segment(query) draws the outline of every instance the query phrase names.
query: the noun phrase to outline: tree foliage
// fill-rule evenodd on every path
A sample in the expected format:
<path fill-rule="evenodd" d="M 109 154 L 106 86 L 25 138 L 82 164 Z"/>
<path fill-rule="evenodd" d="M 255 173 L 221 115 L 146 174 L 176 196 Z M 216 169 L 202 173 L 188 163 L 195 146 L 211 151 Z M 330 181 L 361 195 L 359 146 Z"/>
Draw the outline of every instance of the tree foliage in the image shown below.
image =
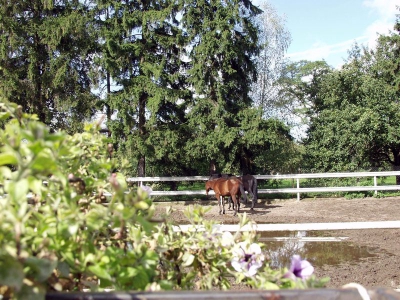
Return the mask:
<path fill-rule="evenodd" d="M 184 113 L 188 92 L 185 86 L 185 63 L 182 58 L 185 54 L 185 39 L 183 31 L 179 26 L 178 13 L 182 8 L 182 4 L 175 1 L 152 1 L 142 2 L 100 1 L 102 9 L 99 21 L 103 23 L 104 54 L 103 59 L 105 68 L 111 75 L 113 80 L 120 89 L 114 92 L 109 98 L 107 103 L 115 113 L 115 120 L 108 120 L 108 125 L 120 153 L 137 163 L 139 177 L 145 175 L 145 160 L 156 163 L 166 151 L 171 155 L 165 146 L 170 141 L 184 138 L 182 123 L 185 119 Z M 168 173 L 167 168 L 163 173 Z"/>
<path fill-rule="evenodd" d="M 322 171 L 350 171 L 362 169 L 366 170 L 379 167 L 384 168 L 391 164 L 396 171 L 400 165 L 400 141 L 399 137 L 400 111 L 399 101 L 400 93 L 399 84 L 400 80 L 399 31 L 386 36 L 379 36 L 377 48 L 372 50 L 355 46 L 350 53 L 348 61 L 341 70 L 337 70 L 324 77 L 323 83 L 318 91 L 318 97 L 321 102 L 317 104 L 315 109 L 317 113 L 311 120 L 308 139 L 306 143 L 307 153 L 313 163 L 315 170 Z"/>
<path fill-rule="evenodd" d="M 37 114 L 42 121 L 56 129 L 60 128 L 72 132 L 82 128 L 81 120 L 90 117 L 94 112 L 95 99 L 90 91 L 91 86 L 89 76 L 91 61 L 91 55 L 95 49 L 95 40 L 90 26 L 89 7 L 81 1 L 66 0 L 53 2 L 49 1 L 34 0 L 29 2 L 23 1 L 14 2 L 6 1 L 1 1 L 0 10 L 0 30 L 1 34 L 0 45 L 0 87 L 9 99 L 21 105 L 24 111 Z"/>
<path fill-rule="evenodd" d="M 188 71 L 190 84 L 194 92 L 192 101 L 188 108 L 188 122 L 192 135 L 186 145 L 186 152 L 195 159 L 202 159 L 210 164 L 209 173 L 215 172 L 217 168 L 232 172 L 242 171 L 247 172 L 250 166 L 245 169 L 238 167 L 248 165 L 242 160 L 236 160 L 232 158 L 246 158 L 245 147 L 241 136 L 246 133 L 242 123 L 244 115 L 252 115 L 256 117 L 257 113 L 245 111 L 251 108 L 252 102 L 249 92 L 251 84 L 256 79 L 256 68 L 254 57 L 259 53 L 258 32 L 254 19 L 261 11 L 249 1 L 234 0 L 236 1 L 216 1 L 212 2 L 202 1 L 192 1 L 185 6 L 183 16 L 183 25 L 187 30 L 191 46 L 188 56 L 190 60 L 191 67 Z M 258 119 L 252 119 L 255 123 Z"/>
<path fill-rule="evenodd" d="M 114 168 L 126 171 L 133 175 L 193 175 L 204 174 L 216 169 L 234 173 L 255 173 L 258 169 L 256 147 L 267 147 L 271 140 L 254 141 L 251 136 L 258 136 L 257 131 L 271 128 L 272 132 L 261 137 L 274 136 L 274 129 L 265 125 L 259 110 L 255 108 L 250 90 L 257 77 L 257 58 L 263 45 L 265 51 L 263 57 L 268 58 L 272 37 L 259 41 L 260 28 L 256 19 L 262 11 L 248 0 L 214 1 L 165 1 L 65 0 L 53 2 L 36 0 L 29 2 L 17 0 L 12 3 L 6 0 L 0 9 L 1 52 L 0 57 L 0 88 L 9 99 L 21 105 L 24 112 L 36 113 L 39 119 L 56 130 L 65 130 L 72 134 L 83 129 L 83 122 L 99 112 L 107 115 L 106 126 L 119 162 Z M 273 24 L 277 37 L 282 33 L 278 20 Z M 283 37 L 277 46 L 278 55 L 285 46 Z M 277 135 L 286 140 L 288 135 Z"/>
<path fill-rule="evenodd" d="M 277 101 L 275 103 L 277 109 L 279 109 L 279 115 L 282 120 L 297 132 L 299 141 L 304 137 L 304 132 L 309 124 L 309 118 L 315 116 L 320 108 L 319 92 L 321 83 L 325 75 L 330 73 L 333 69 L 324 61 L 307 61 L 303 60 L 296 62 L 287 62 L 282 69 L 281 75 L 275 83 L 277 87 L 278 91 Z"/>

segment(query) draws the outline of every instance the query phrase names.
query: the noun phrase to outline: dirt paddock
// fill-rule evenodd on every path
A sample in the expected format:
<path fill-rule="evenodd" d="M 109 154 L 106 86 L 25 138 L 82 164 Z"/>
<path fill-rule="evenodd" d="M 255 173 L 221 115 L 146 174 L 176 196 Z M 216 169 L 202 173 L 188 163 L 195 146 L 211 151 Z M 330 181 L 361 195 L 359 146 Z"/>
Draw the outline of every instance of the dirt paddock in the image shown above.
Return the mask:
<path fill-rule="evenodd" d="M 254 212 L 250 211 L 250 205 L 242 206 L 240 212 L 247 212 L 250 219 L 259 224 L 266 223 L 288 223 L 292 224 L 301 223 L 353 222 L 382 221 L 400 221 L 400 197 L 389 197 L 387 198 L 373 198 L 355 199 L 335 198 L 291 200 L 265 200 L 259 199 Z M 333 237 L 348 237 L 347 241 L 362 246 L 374 247 L 377 251 L 377 256 L 356 261 L 350 264 L 326 265 L 315 267 L 315 275 L 319 277 L 330 277 L 330 281 L 326 287 L 331 288 L 339 288 L 348 283 L 355 282 L 360 284 L 367 288 L 377 288 L 400 289 L 400 229 L 362 229 L 360 230 L 339 230 L 329 231 L 329 235 Z M 234 217 L 232 211 L 227 210 L 225 215 L 220 216 L 216 199 L 215 201 L 201 201 L 156 203 L 157 215 L 165 212 L 165 206 L 171 206 L 175 209 L 171 217 L 178 223 L 182 222 L 187 219 L 183 214 L 184 208 L 195 203 L 212 207 L 206 215 L 206 219 L 220 220 L 221 223 L 235 223 L 238 217 Z"/>

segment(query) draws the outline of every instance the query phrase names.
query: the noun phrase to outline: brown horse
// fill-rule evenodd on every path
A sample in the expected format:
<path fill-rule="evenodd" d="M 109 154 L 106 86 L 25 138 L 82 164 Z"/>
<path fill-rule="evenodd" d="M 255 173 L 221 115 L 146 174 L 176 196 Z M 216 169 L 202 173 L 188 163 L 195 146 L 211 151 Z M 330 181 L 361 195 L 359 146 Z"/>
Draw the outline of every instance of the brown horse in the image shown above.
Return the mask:
<path fill-rule="evenodd" d="M 231 177 L 233 178 L 220 178 L 208 180 L 205 185 L 206 193 L 208 196 L 208 193 L 211 189 L 214 190 L 216 197 L 218 201 L 220 210 L 218 214 L 225 214 L 225 210 L 223 198 L 224 196 L 228 196 L 232 197 L 232 199 L 234 206 L 234 216 L 239 212 L 240 205 L 239 200 L 241 194 L 240 189 L 241 191 L 242 181 L 237 178 Z"/>
<path fill-rule="evenodd" d="M 245 203 L 247 204 L 247 200 L 248 198 L 246 195 L 245 191 L 252 195 L 252 201 L 251 210 L 253 210 L 256 202 L 257 202 L 257 197 L 258 191 L 257 184 L 257 180 L 255 176 L 248 174 L 236 178 L 240 179 L 242 181 L 243 185 L 241 188 L 241 194 L 243 198 Z M 236 177 L 235 175 L 229 174 L 213 173 L 209 178 L 209 180 L 217 178 L 229 178 Z M 228 209 L 230 209 L 232 200 L 229 198 L 228 202 L 229 204 Z"/>

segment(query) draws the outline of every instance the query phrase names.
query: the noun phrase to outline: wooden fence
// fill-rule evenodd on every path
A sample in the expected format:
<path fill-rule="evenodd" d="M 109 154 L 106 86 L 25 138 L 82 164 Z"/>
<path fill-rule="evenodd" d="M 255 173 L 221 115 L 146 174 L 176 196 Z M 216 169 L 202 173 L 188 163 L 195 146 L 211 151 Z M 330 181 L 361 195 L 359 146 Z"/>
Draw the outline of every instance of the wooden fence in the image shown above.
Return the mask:
<path fill-rule="evenodd" d="M 254 300 L 274 300 L 278 299 L 283 300 L 318 299 L 341 300 L 358 300 L 356 299 L 386 300 L 399 299 L 399 294 L 392 290 L 383 288 L 367 289 L 349 284 L 348 286 L 340 289 L 325 289 L 285 290 L 259 290 L 237 291 L 170 291 L 148 292 L 54 292 L 47 292 L 45 300 L 174 300 L 185 300 L 189 299 L 194 300 L 207 300 L 211 299 L 226 300 L 241 300 L 245 299 Z"/>
<path fill-rule="evenodd" d="M 360 172 L 338 173 L 319 173 L 297 174 L 275 175 L 255 175 L 256 178 L 262 180 L 273 180 L 292 179 L 296 180 L 296 188 L 268 189 L 259 189 L 258 194 L 288 193 L 297 194 L 297 200 L 300 200 L 300 194 L 303 193 L 326 192 L 341 192 L 374 191 L 376 195 L 378 191 L 400 190 L 400 185 L 378 185 L 378 177 L 400 176 L 400 171 L 387 171 L 385 172 Z M 351 186 L 329 187 L 300 187 L 300 179 L 343 178 L 364 178 L 366 177 L 373 177 L 374 185 L 372 186 Z M 147 182 L 165 182 L 204 181 L 208 180 L 208 176 L 185 176 L 183 177 L 133 177 L 127 178 L 127 181 L 131 183 L 138 183 L 139 185 L 143 185 Z M 165 196 L 184 195 L 205 195 L 206 193 L 204 189 L 203 190 L 187 191 L 153 191 L 152 195 L 156 196 L 167 195 Z M 214 194 L 211 190 L 209 194 Z"/>

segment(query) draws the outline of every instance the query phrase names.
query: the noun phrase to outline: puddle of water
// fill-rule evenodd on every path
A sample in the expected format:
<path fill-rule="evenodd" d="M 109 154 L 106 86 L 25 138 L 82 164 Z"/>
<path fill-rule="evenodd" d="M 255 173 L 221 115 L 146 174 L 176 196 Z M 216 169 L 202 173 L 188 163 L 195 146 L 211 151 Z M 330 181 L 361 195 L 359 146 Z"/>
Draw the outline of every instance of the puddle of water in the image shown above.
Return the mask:
<path fill-rule="evenodd" d="M 297 232 L 283 231 L 277 232 L 259 232 L 260 241 L 267 245 L 264 249 L 265 253 L 270 260 L 270 266 L 276 268 L 290 267 L 291 257 L 296 254 L 300 255 L 302 259 L 307 259 L 313 266 L 334 265 L 345 263 L 352 264 L 364 259 L 376 257 L 378 249 L 370 247 L 358 246 L 346 241 L 334 242 L 330 241 L 316 242 L 310 242 L 300 239 L 303 237 L 327 237 L 329 235 L 321 231 L 312 232 L 300 231 Z M 283 241 L 265 241 L 275 237 L 290 237 Z"/>
<path fill-rule="evenodd" d="M 327 231 L 316 231 L 258 231 L 258 241 L 265 244 L 264 253 L 269 259 L 270 267 L 277 268 L 289 267 L 292 256 L 296 254 L 309 261 L 313 266 L 320 267 L 326 265 L 331 265 L 333 266 L 345 263 L 348 264 L 355 264 L 362 260 L 378 257 L 382 250 L 376 247 L 371 247 L 355 245 L 351 242 L 346 241 L 346 237 L 335 238 L 331 237 Z M 229 222 L 221 222 L 221 224 L 229 225 L 238 223 Z M 324 242 L 321 238 L 327 238 Z M 284 239 L 276 240 L 278 237 Z"/>

